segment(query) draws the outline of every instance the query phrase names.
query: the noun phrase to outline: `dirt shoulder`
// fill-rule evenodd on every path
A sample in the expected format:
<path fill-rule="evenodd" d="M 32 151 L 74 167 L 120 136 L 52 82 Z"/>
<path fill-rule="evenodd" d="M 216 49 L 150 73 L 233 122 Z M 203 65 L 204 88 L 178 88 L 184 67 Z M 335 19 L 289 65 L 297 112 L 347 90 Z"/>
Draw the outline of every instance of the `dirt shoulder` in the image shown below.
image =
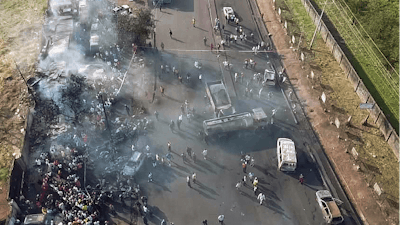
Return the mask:
<path fill-rule="evenodd" d="M 34 65 L 38 56 L 41 37 L 42 20 L 44 11 L 47 6 L 47 0 L 30 0 L 26 1 L 18 0 L 4 0 L 0 2 L 0 104 L 0 221 L 5 220 L 9 214 L 9 207 L 7 201 L 8 194 L 6 190 L 10 189 L 7 187 L 13 158 L 20 156 L 20 149 L 22 149 L 25 132 L 24 128 L 25 124 L 25 117 L 30 104 L 28 98 L 27 88 L 16 68 L 14 60 L 18 65 L 27 80 L 34 71 Z"/>
<path fill-rule="evenodd" d="M 360 125 L 369 113 L 356 107 L 361 103 L 352 86 L 321 38 L 317 38 L 313 47 L 313 52 L 307 53 L 305 62 L 300 62 L 297 51 L 293 51 L 289 43 L 290 39 L 287 35 L 282 23 L 280 23 L 272 6 L 272 0 L 257 0 L 260 10 L 264 15 L 264 21 L 276 47 L 279 54 L 284 55 L 284 62 L 288 76 L 303 106 L 312 125 L 319 137 L 323 148 L 331 163 L 343 187 L 358 213 L 365 224 L 398 224 L 398 177 L 399 173 L 398 164 L 392 151 L 381 135 L 379 130 L 371 119 L 368 120 L 369 126 Z M 387 193 L 379 196 L 375 193 L 373 187 L 376 182 Z M 319 99 L 323 91 L 327 96 L 327 103 L 323 104 Z M 343 126 L 349 116 L 352 116 L 352 126 Z M 357 160 L 352 156 L 351 150 L 354 146 L 358 154 Z M 342 125 L 338 128 L 333 124 L 337 117 Z M 311 80 L 311 69 L 315 75 Z M 357 172 L 357 165 L 361 167 Z M 303 43 L 307 46 L 307 40 Z M 350 150 L 347 154 L 346 150 Z"/>

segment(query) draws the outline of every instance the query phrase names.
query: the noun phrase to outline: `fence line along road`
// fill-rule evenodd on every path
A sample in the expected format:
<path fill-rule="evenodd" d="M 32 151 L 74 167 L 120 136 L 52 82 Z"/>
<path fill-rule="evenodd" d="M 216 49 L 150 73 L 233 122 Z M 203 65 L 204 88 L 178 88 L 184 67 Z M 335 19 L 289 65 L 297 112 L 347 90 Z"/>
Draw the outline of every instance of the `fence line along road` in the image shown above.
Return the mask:
<path fill-rule="evenodd" d="M 399 162 L 399 137 L 395 130 L 390 123 L 383 112 L 378 106 L 378 105 L 360 78 L 350 61 L 344 53 L 340 46 L 336 41 L 334 37 L 323 20 L 320 23 L 319 31 L 323 40 L 331 51 L 334 57 L 347 76 L 350 81 L 353 85 L 355 91 L 363 103 L 372 103 L 377 106 L 369 109 L 370 115 L 374 122 L 378 127 L 384 136 L 385 139 L 391 147 L 393 152 Z M 300 0 L 306 9 L 312 20 L 315 25 L 318 26 L 320 16 L 317 11 L 311 3 L 310 0 Z"/>

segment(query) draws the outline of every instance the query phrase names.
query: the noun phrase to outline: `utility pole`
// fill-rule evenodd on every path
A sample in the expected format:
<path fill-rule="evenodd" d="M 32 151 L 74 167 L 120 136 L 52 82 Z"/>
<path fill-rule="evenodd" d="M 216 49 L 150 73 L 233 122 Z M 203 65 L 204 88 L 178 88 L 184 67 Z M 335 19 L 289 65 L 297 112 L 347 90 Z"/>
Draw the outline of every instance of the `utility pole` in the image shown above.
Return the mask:
<path fill-rule="evenodd" d="M 326 5 L 327 5 L 328 0 L 326 0 L 323 7 L 322 12 L 319 19 L 318 23 L 312 38 L 309 48 L 309 50 L 311 50 L 313 43 L 314 40 L 318 29 L 319 29 L 323 14 L 324 14 L 324 10 Z"/>
<path fill-rule="evenodd" d="M 16 64 L 16 69 L 17 69 L 19 73 L 27 87 L 28 92 L 32 97 L 35 102 L 36 103 L 37 103 L 36 100 L 36 95 L 35 97 L 34 93 L 31 88 L 28 84 L 22 73 L 19 68 L 19 67 L 14 59 L 15 66 Z"/>

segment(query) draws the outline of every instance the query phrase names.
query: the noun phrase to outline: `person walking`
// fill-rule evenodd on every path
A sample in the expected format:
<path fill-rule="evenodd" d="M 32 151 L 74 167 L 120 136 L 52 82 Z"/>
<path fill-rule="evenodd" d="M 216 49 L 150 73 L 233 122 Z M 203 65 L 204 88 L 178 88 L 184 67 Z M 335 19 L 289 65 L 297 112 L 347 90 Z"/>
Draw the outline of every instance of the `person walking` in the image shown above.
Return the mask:
<path fill-rule="evenodd" d="M 169 31 L 170 38 L 172 38 L 172 30 L 170 28 Z"/>
<path fill-rule="evenodd" d="M 205 35 L 203 39 L 204 45 L 206 45 L 207 39 Z"/>
<path fill-rule="evenodd" d="M 192 24 L 194 28 L 195 26 L 196 21 L 194 17 L 192 20 Z"/>
<path fill-rule="evenodd" d="M 263 87 L 261 87 L 258 94 L 258 97 L 261 98 L 262 90 L 263 92 Z"/>
<path fill-rule="evenodd" d="M 157 120 L 158 122 L 159 120 L 159 115 L 158 111 L 155 111 L 154 114 Z"/>
<path fill-rule="evenodd" d="M 196 183 L 197 176 L 196 173 L 193 172 L 192 177 L 193 184 L 194 183 Z"/>
<path fill-rule="evenodd" d="M 258 179 L 259 178 L 255 177 L 253 182 L 253 186 L 256 187 L 258 186 Z"/>
<path fill-rule="evenodd" d="M 239 75 L 238 77 L 238 73 L 235 73 L 234 78 L 234 82 L 237 83 L 238 79 Z"/>
<path fill-rule="evenodd" d="M 130 116 L 130 110 L 128 106 L 126 105 L 128 104 L 125 104 L 125 108 L 128 116 Z"/>
<path fill-rule="evenodd" d="M 161 42 L 161 48 L 163 52 L 164 50 L 164 44 L 165 43 Z"/>
<path fill-rule="evenodd" d="M 258 187 L 256 186 L 254 186 L 253 189 L 254 194 L 257 196 L 257 191 Z"/>
<path fill-rule="evenodd" d="M 207 151 L 208 153 L 207 149 L 204 149 L 202 153 L 204 157 L 204 160 L 207 160 Z"/>
<path fill-rule="evenodd" d="M 166 225 L 166 222 L 164 218 L 161 222 L 161 225 Z"/>
<path fill-rule="evenodd" d="M 148 182 L 152 182 L 153 181 L 152 178 L 152 174 L 151 171 L 148 175 Z"/>
<path fill-rule="evenodd" d="M 175 124 L 173 120 L 171 120 L 171 122 L 169 126 L 170 126 L 171 133 L 172 132 L 173 132 Z"/>
<path fill-rule="evenodd" d="M 181 158 L 182 156 L 183 163 L 186 163 L 186 157 L 185 153 L 181 153 Z"/>
<path fill-rule="evenodd" d="M 260 202 L 260 205 L 262 205 L 262 204 L 265 199 L 265 195 L 263 193 L 259 193 L 258 198 L 257 196 L 257 200 L 261 201 Z"/>
<path fill-rule="evenodd" d="M 243 178 L 242 177 L 243 185 L 243 186 L 247 186 L 247 182 L 246 184 L 247 180 L 247 176 L 245 174 Z"/>
<path fill-rule="evenodd" d="M 247 59 L 245 59 L 245 62 L 244 62 L 246 70 L 248 68 L 249 60 Z"/>
<path fill-rule="evenodd" d="M 192 157 L 192 149 L 189 147 L 187 147 L 187 153 L 189 157 Z"/>
<path fill-rule="evenodd" d="M 302 185 L 304 181 L 304 177 L 301 173 L 299 177 L 299 181 Z"/>
<path fill-rule="evenodd" d="M 197 156 L 196 155 L 194 151 L 192 154 L 192 156 L 193 162 L 196 163 Z"/>
<path fill-rule="evenodd" d="M 168 152 L 171 152 L 172 151 L 171 146 L 171 142 L 167 142 Z"/>
<path fill-rule="evenodd" d="M 246 173 L 247 163 L 248 162 L 243 162 L 242 164 L 243 172 Z"/>
<path fill-rule="evenodd" d="M 214 47 L 212 43 L 210 45 L 211 52 L 212 52 Z"/>
<path fill-rule="evenodd" d="M 191 189 L 190 177 L 191 176 L 187 176 L 186 178 L 187 184 Z"/>
<path fill-rule="evenodd" d="M 208 225 L 208 221 L 206 220 L 204 220 L 202 221 L 203 225 Z"/>
<path fill-rule="evenodd" d="M 165 93 L 165 90 L 163 86 L 160 86 L 160 92 L 162 96 L 165 96 L 164 91 Z"/>
<path fill-rule="evenodd" d="M 180 74 L 178 77 L 179 82 L 182 84 L 183 82 L 182 76 Z"/>
<path fill-rule="evenodd" d="M 240 181 L 238 182 L 237 182 L 236 186 L 235 186 L 238 191 L 240 192 L 240 188 L 242 187 L 242 183 Z"/>
<path fill-rule="evenodd" d="M 250 166 L 254 167 L 255 163 L 254 157 L 251 157 Z"/>
<path fill-rule="evenodd" d="M 219 215 L 218 218 L 219 223 L 222 225 L 223 225 L 224 219 L 224 215 Z"/>
<path fill-rule="evenodd" d="M 166 155 L 166 157 L 168 161 L 168 166 L 171 167 L 171 161 L 173 157 L 173 156 L 169 151 Z"/>

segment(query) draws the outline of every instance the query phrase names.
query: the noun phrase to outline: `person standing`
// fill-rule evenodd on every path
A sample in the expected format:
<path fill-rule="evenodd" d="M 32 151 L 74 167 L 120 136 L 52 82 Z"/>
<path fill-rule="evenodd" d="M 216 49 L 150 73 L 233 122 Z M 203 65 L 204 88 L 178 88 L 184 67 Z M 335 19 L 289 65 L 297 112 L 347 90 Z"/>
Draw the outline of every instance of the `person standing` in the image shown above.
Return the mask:
<path fill-rule="evenodd" d="M 243 178 L 242 177 L 243 185 L 243 186 L 247 186 L 247 182 L 246 184 L 247 180 L 247 176 L 245 174 Z"/>
<path fill-rule="evenodd" d="M 192 20 L 192 24 L 194 28 L 195 27 L 195 23 L 196 21 L 194 17 Z"/>
<path fill-rule="evenodd" d="M 153 181 L 152 178 L 152 174 L 151 171 L 148 175 L 148 182 L 152 182 Z"/>
<path fill-rule="evenodd" d="M 171 133 L 172 132 L 173 132 L 175 124 L 173 120 L 171 120 L 171 122 L 169 126 L 170 126 Z"/>
<path fill-rule="evenodd" d="M 205 35 L 203 39 L 204 45 L 206 45 L 207 39 Z"/>
<path fill-rule="evenodd" d="M 204 220 L 202 221 L 203 225 L 208 225 L 208 221 L 206 220 Z"/>
<path fill-rule="evenodd" d="M 172 30 L 170 28 L 169 31 L 170 38 L 172 38 Z"/>
<path fill-rule="evenodd" d="M 158 111 L 155 111 L 154 114 L 157 120 L 158 122 L 159 120 L 159 115 Z"/>
<path fill-rule="evenodd" d="M 257 195 L 257 191 L 258 187 L 256 186 L 254 186 L 253 189 L 254 194 Z"/>
<path fill-rule="evenodd" d="M 189 157 L 192 157 L 192 149 L 189 147 L 187 147 L 187 153 Z"/>
<path fill-rule="evenodd" d="M 219 223 L 222 225 L 224 221 L 224 215 L 219 215 L 218 218 Z"/>
<path fill-rule="evenodd" d="M 193 172 L 192 177 L 193 184 L 194 183 L 196 183 L 197 176 L 196 173 Z"/>
<path fill-rule="evenodd" d="M 165 90 L 163 86 L 160 86 L 160 92 L 162 96 L 165 96 L 164 92 Z"/>
<path fill-rule="evenodd" d="M 238 77 L 238 73 L 235 73 L 234 78 L 234 82 L 237 83 L 238 79 L 239 75 Z"/>
<path fill-rule="evenodd" d="M 240 189 L 242 186 L 241 182 L 239 182 L 241 181 L 237 182 L 236 186 L 235 186 L 238 191 L 240 191 Z"/>
<path fill-rule="evenodd" d="M 162 5 L 161 3 L 159 7 L 161 13 L 162 10 Z"/>
<path fill-rule="evenodd" d="M 204 157 L 204 160 L 207 160 L 207 151 L 208 153 L 207 149 L 204 149 L 202 153 Z"/>
<path fill-rule="evenodd" d="M 304 181 L 304 177 L 301 173 L 299 177 L 299 181 L 302 185 Z"/>
<path fill-rule="evenodd" d="M 125 108 L 128 116 L 130 116 L 130 110 L 128 106 L 126 105 L 128 104 L 125 104 Z"/>
<path fill-rule="evenodd" d="M 169 152 L 171 152 L 172 151 L 171 146 L 171 142 L 169 142 L 167 143 L 168 151 Z"/>
<path fill-rule="evenodd" d="M 253 186 L 256 187 L 258 186 L 258 179 L 259 178 L 255 177 L 253 182 Z"/>
<path fill-rule="evenodd" d="M 251 157 L 250 166 L 254 167 L 255 163 L 254 157 Z"/>
<path fill-rule="evenodd" d="M 182 76 L 180 74 L 178 77 L 179 82 L 182 84 L 183 82 Z"/>
<path fill-rule="evenodd" d="M 262 193 L 260 193 L 257 198 L 257 200 L 261 201 L 260 202 L 260 205 L 262 205 L 262 204 L 265 199 L 265 195 Z"/>
<path fill-rule="evenodd" d="M 187 185 L 191 188 L 190 177 L 191 176 L 187 176 L 186 181 L 187 181 Z"/>
<path fill-rule="evenodd" d="M 164 51 L 164 43 L 162 41 L 161 44 L 162 51 Z"/>
<path fill-rule="evenodd" d="M 246 173 L 247 163 L 248 162 L 243 162 L 242 164 L 243 172 Z"/>
<path fill-rule="evenodd" d="M 212 43 L 210 45 L 211 52 L 212 52 L 214 47 Z"/>
<path fill-rule="evenodd" d="M 192 154 L 192 156 L 193 162 L 196 163 L 197 156 L 196 155 L 194 151 Z"/>
<path fill-rule="evenodd" d="M 186 157 L 185 153 L 182 153 L 181 156 L 184 164 L 185 162 L 186 164 Z"/>

